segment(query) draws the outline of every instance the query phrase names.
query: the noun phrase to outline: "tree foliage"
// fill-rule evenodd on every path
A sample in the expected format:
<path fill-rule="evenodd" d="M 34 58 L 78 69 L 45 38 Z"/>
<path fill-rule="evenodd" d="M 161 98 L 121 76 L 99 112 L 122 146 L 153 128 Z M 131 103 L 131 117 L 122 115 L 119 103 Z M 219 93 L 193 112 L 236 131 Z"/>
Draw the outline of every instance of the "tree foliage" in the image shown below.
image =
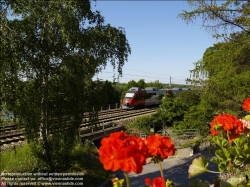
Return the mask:
<path fill-rule="evenodd" d="M 173 127 L 175 123 L 179 122 L 177 121 L 182 121 L 185 114 L 188 109 L 188 102 L 185 102 L 181 97 L 173 96 L 169 94 L 165 94 L 165 96 L 163 100 L 162 99 L 162 103 L 159 108 L 158 110 L 157 108 L 157 114 L 158 120 L 165 122 L 167 127 Z M 186 94 L 184 93 L 184 91 L 182 95 Z"/>
<path fill-rule="evenodd" d="M 102 82 L 101 87 L 100 99 L 101 99 L 102 106 L 107 106 L 105 105 L 111 104 L 120 103 L 120 97 L 119 93 L 120 94 L 118 90 L 116 90 L 112 82 L 106 80 L 105 82 Z"/>
<path fill-rule="evenodd" d="M 218 36 L 220 30 L 224 31 L 221 36 L 226 36 L 227 31 L 233 30 L 236 31 L 241 31 L 249 35 L 250 33 L 250 20 L 249 16 L 250 12 L 250 2 L 248 1 L 232 0 L 228 0 L 223 2 L 214 0 L 188 0 L 188 4 L 192 7 L 195 7 L 195 9 L 189 12 L 185 11 L 178 15 L 182 19 L 188 24 L 190 23 L 194 23 L 197 18 L 201 18 L 202 20 L 203 26 L 210 30 Z"/>
<path fill-rule="evenodd" d="M 149 135 L 153 133 L 153 132 L 150 131 L 150 128 L 154 122 L 154 118 L 153 115 L 148 115 L 144 116 L 141 116 L 137 118 L 132 122 L 128 123 L 126 126 L 126 130 L 129 134 L 133 134 L 139 136 L 140 136 L 140 133 L 143 132 L 147 135 Z"/>
<path fill-rule="evenodd" d="M 250 92 L 248 88 L 248 83 L 250 80 L 250 73 L 249 69 L 250 63 L 250 59 L 248 53 L 250 49 L 250 45 L 245 41 L 250 39 L 250 38 L 245 36 L 247 35 L 240 33 L 242 34 L 235 34 L 231 35 L 232 40 L 221 43 L 217 43 L 212 47 L 208 48 L 204 54 L 203 58 L 205 63 L 205 68 L 209 73 L 209 81 L 207 82 L 207 86 L 204 92 L 204 95 L 213 107 L 219 112 L 225 112 L 226 109 L 231 109 L 231 111 L 236 111 L 240 112 L 241 108 L 240 104 L 245 98 L 249 96 Z"/>
<path fill-rule="evenodd" d="M 148 82 L 146 85 L 146 87 L 155 87 L 159 89 L 166 89 L 166 84 L 162 83 L 158 80 L 157 80 L 153 82 Z"/>
<path fill-rule="evenodd" d="M 0 79 L 1 91 L 0 89 L 1 102 L 7 109 L 14 112 L 25 124 L 26 136 L 29 141 L 39 140 L 41 144 L 41 156 L 51 171 L 60 165 L 60 159 L 55 159 L 56 155 L 65 155 L 66 158 L 78 133 L 78 128 L 81 123 L 84 112 L 89 110 L 94 105 L 99 105 L 101 91 L 98 83 L 92 81 L 92 77 L 106 67 L 108 61 L 122 75 L 122 68 L 130 52 L 130 48 L 123 28 L 117 28 L 113 27 L 109 24 L 104 24 L 104 19 L 98 11 L 94 12 L 91 9 L 91 5 L 90 1 L 59 0 L 55 1 L 32 1 L 28 0 L 20 1 L 12 1 L 6 0 L 1 2 L 1 18 L 0 33 L 1 40 Z M 65 159 L 62 165 L 67 163 L 67 159 Z M 13 16 L 6 16 L 9 14 Z"/>
<path fill-rule="evenodd" d="M 194 67 L 194 69 L 192 70 L 190 70 L 190 79 L 189 77 L 186 81 L 190 83 L 194 88 L 199 89 L 203 87 L 204 86 L 205 86 L 207 78 L 208 78 L 208 73 L 204 67 L 204 62 L 201 58 L 201 60 L 197 60 L 199 61 L 193 63 Z"/>
<path fill-rule="evenodd" d="M 233 1 L 229 0 L 224 2 L 208 1 L 201 0 L 197 1 L 189 0 L 188 4 L 195 9 L 189 12 L 185 11 L 178 16 L 187 22 L 185 23 L 193 23 L 196 19 L 201 18 L 205 28 L 212 29 L 215 38 L 221 37 L 221 41 L 216 43 L 205 51 L 202 59 L 195 63 L 194 62 L 195 68 L 191 71 L 193 78 L 199 78 L 205 75 L 206 81 L 203 82 L 201 92 L 199 99 L 199 104 L 191 107 L 189 111 L 185 114 L 183 122 L 178 124 L 186 128 L 195 127 L 203 127 L 212 119 L 213 115 L 217 115 L 219 113 L 230 113 L 236 115 L 242 115 L 242 111 L 240 103 L 246 98 L 249 97 L 250 93 L 248 84 L 250 80 L 250 73 L 249 69 L 250 63 L 249 53 L 250 47 L 249 39 L 250 35 L 250 20 L 249 16 L 250 12 L 250 5 L 249 1 Z"/>

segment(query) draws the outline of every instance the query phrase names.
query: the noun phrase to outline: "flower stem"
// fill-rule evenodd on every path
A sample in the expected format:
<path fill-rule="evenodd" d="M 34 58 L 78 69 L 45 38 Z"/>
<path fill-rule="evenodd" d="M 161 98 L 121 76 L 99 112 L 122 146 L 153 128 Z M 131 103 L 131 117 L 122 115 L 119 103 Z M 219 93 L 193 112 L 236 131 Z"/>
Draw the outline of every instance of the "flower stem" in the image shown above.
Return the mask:
<path fill-rule="evenodd" d="M 232 147 L 232 142 L 230 140 L 229 131 L 227 131 L 227 137 L 229 144 L 230 147 Z"/>
<path fill-rule="evenodd" d="M 130 186 L 130 182 L 129 178 L 128 173 L 124 172 L 125 177 L 126 181 L 127 187 L 132 187 Z"/>
<path fill-rule="evenodd" d="M 218 174 L 221 173 L 216 171 L 207 170 L 207 172 Z"/>
<path fill-rule="evenodd" d="M 233 177 L 234 175 L 234 167 L 233 169 L 234 163 L 231 161 L 229 161 L 230 172 Z M 229 143 L 229 147 L 232 147 L 232 142 L 230 140 L 229 131 L 227 131 L 227 138 Z"/>
<path fill-rule="evenodd" d="M 162 166 L 160 161 L 158 161 L 158 164 L 160 168 L 161 177 L 164 178 Z"/>

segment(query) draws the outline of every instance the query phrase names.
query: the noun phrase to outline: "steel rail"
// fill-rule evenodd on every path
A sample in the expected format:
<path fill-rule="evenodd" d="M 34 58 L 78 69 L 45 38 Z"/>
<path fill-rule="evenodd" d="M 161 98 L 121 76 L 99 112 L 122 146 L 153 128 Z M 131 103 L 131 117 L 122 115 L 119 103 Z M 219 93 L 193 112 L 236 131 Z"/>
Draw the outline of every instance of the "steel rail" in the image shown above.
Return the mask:
<path fill-rule="evenodd" d="M 126 110 L 118 108 L 117 109 L 103 110 L 99 112 L 98 113 L 98 120 L 96 121 L 92 121 L 89 118 L 90 113 L 84 114 L 84 118 L 82 123 L 79 127 L 79 133 L 80 137 L 87 137 L 91 135 L 92 136 L 95 134 L 99 133 L 101 131 L 108 131 L 111 129 L 115 130 L 121 128 L 121 126 L 125 124 L 124 123 L 132 120 L 139 116 L 146 115 L 148 115 L 156 112 L 155 110 L 148 108 L 141 109 L 135 110 Z M 24 132 L 24 128 L 23 126 L 19 127 L 15 125 L 7 125 L 4 127 L 0 127 L 0 148 L 7 145 L 16 143 L 21 141 L 21 142 L 25 140 Z"/>

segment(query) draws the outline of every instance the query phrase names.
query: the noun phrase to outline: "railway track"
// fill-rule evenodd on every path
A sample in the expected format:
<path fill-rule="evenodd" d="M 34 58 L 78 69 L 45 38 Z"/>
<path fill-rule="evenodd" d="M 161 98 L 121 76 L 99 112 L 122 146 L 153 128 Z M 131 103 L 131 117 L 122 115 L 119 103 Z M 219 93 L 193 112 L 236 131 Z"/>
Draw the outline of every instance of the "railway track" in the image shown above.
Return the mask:
<path fill-rule="evenodd" d="M 136 118 L 136 117 L 144 115 L 148 115 L 157 112 L 153 109 L 149 108 L 140 109 L 136 110 L 126 110 L 118 108 L 117 109 L 105 110 L 100 111 L 98 114 L 98 119 L 95 121 L 91 121 L 91 119 L 89 113 L 85 113 L 84 116 L 82 124 L 79 127 L 79 133 L 81 137 L 85 138 L 89 136 L 93 136 L 101 131 L 107 131 L 111 129 L 121 128 L 125 123 Z M 4 127 L 0 127 L 0 148 L 3 148 L 5 146 L 9 146 L 14 145 L 17 143 L 21 143 L 23 142 L 25 138 L 23 133 L 24 131 L 24 126 L 21 126 L 17 127 L 16 125 L 11 125 L 11 124 Z"/>

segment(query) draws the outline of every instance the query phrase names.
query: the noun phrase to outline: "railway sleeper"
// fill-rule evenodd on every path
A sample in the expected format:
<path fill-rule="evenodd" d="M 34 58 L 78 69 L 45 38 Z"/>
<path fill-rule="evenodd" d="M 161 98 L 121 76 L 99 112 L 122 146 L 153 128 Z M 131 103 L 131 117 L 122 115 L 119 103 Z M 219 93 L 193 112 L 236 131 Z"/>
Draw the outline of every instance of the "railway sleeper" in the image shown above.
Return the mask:
<path fill-rule="evenodd" d="M 107 129 L 108 128 L 112 127 L 112 128 L 116 126 L 114 123 L 108 123 L 110 124 L 100 125 L 100 126 L 88 129 L 83 129 L 85 130 L 80 129 L 80 134 L 93 133 L 96 131 L 103 130 L 103 131 Z"/>
<path fill-rule="evenodd" d="M 136 117 L 142 115 L 147 115 L 151 114 L 155 112 L 154 110 L 145 109 L 134 111 L 125 111 L 121 109 L 119 109 L 114 115 L 113 111 L 112 113 L 104 112 L 100 113 L 99 118 L 100 118 L 98 122 L 94 123 L 88 122 L 86 122 L 86 119 L 83 119 L 84 123 L 80 125 L 79 132 L 80 134 L 84 134 L 89 133 L 94 134 L 96 130 L 96 132 L 98 132 L 116 128 L 120 128 L 125 123 L 132 120 Z M 19 131 L 16 135 L 16 131 L 14 126 L 13 125 L 12 131 L 10 127 L 9 130 L 6 135 L 6 128 L 5 130 L 5 134 L 0 134 L 1 144 L 4 142 L 7 143 L 19 141 L 24 139 L 23 133 Z M 14 138 L 13 136 L 20 136 L 21 134 L 20 140 L 18 137 Z M 67 122 L 66 119 L 65 122 Z M 70 125 L 70 124 L 71 123 L 67 124 Z M 12 125 L 8 126 L 11 127 L 11 126 Z M 3 130 L 3 128 L 0 129 Z M 21 129 L 24 130 L 24 129 L 25 128 Z"/>

